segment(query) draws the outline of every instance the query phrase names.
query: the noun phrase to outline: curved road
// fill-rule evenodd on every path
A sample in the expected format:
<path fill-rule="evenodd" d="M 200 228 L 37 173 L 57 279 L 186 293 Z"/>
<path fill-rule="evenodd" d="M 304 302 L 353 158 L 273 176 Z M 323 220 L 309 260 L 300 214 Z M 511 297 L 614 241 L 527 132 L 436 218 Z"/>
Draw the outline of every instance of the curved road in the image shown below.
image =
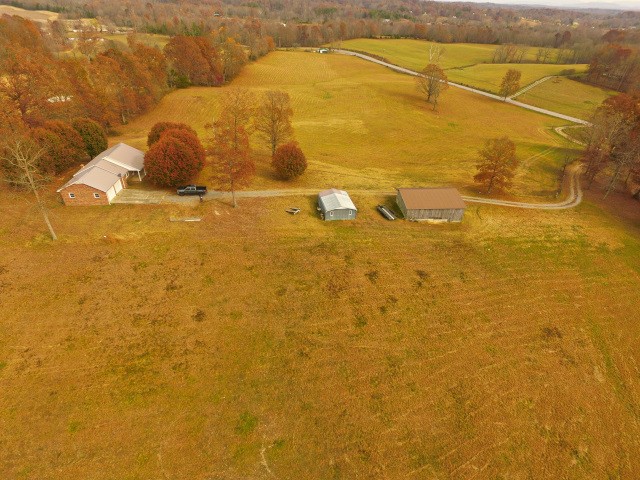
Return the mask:
<path fill-rule="evenodd" d="M 508 98 L 505 100 L 503 97 L 457 83 L 451 82 L 447 82 L 449 85 L 503 102 L 543 114 L 569 121 L 573 123 L 584 125 L 590 125 L 590 123 L 584 120 L 530 105 Z M 415 71 L 386 62 L 367 55 L 347 50 L 337 49 L 332 51 L 344 55 L 354 56 L 362 59 L 371 62 L 387 67 L 397 72 L 419 77 L 421 74 Z"/>

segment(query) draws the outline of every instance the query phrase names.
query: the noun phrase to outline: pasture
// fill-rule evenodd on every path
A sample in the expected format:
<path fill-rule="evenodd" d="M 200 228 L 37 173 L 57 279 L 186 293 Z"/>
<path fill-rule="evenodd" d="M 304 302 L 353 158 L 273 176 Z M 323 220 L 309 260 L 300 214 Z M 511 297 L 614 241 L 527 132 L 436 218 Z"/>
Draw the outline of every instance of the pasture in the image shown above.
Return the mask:
<path fill-rule="evenodd" d="M 55 12 L 44 10 L 27 10 L 13 6 L 7 5 L 0 5 L 0 15 L 6 15 L 22 17 L 38 23 L 45 23 L 59 19 L 59 14 Z"/>
<path fill-rule="evenodd" d="M 62 207 L 50 189 L 51 217 L 61 239 L 54 244 L 45 237 L 42 221 L 28 196 L 0 189 L 0 291 L 3 299 L 0 320 L 0 477 L 22 479 L 86 478 L 142 480 L 152 478 L 226 479 L 479 478 L 638 478 L 640 474 L 639 327 L 635 314 L 640 286 L 640 219 L 612 216 L 590 202 L 563 212 L 526 211 L 471 205 L 462 224 L 434 226 L 381 219 L 373 207 L 389 197 L 353 196 L 360 210 L 356 222 L 322 223 L 313 214 L 313 197 L 242 199 L 237 210 L 218 200 L 193 207 L 162 206 Z M 169 217 L 203 217 L 200 223 L 169 223 Z M 617 211 L 637 211 L 637 204 L 625 198 Z M 294 218 L 283 212 L 291 204 L 304 210 Z"/>
<path fill-rule="evenodd" d="M 233 83 L 258 92 L 274 87 L 292 94 L 296 136 L 311 161 L 308 173 L 292 184 L 279 182 L 269 175 L 266 145 L 254 137 L 260 168 L 253 187 L 320 188 L 335 186 L 353 189 L 359 218 L 351 222 L 322 222 L 316 218 L 314 197 L 240 199 L 239 209 L 218 200 L 191 206 L 166 205 L 63 208 L 57 199 L 58 178 L 45 193 L 60 241 L 51 243 L 30 197 L 0 185 L 0 447 L 0 478 L 33 479 L 336 479 L 631 478 L 640 477 L 639 375 L 640 327 L 636 319 L 640 281 L 640 217 L 636 201 L 613 195 L 611 211 L 602 210 L 590 195 L 578 208 L 553 212 L 470 205 L 462 224 L 437 226 L 382 219 L 374 209 L 377 203 L 393 204 L 393 199 L 375 191 L 399 185 L 456 185 L 471 193 L 475 153 L 487 137 L 507 134 L 516 141 L 523 163 L 513 196 L 548 199 L 555 188 L 558 163 L 573 150 L 548 130 L 559 123 L 553 119 L 454 89 L 445 93 L 437 113 L 420 101 L 411 78 L 347 56 L 277 52 L 247 67 Z M 222 88 L 193 88 L 169 94 L 157 109 L 123 127 L 119 138 L 144 149 L 148 129 L 159 120 L 187 122 L 205 136 L 204 124 L 213 120 Z M 169 221 L 185 217 L 202 217 L 196 224 Z M 293 205 L 303 210 L 294 217 L 283 211 Z"/>
<path fill-rule="evenodd" d="M 589 120 L 604 100 L 617 93 L 566 78 L 554 78 L 540 84 L 517 98 L 518 101 L 539 107 L 552 110 L 578 118 Z"/>
<path fill-rule="evenodd" d="M 444 53 L 439 63 L 447 75 L 450 81 L 460 83 L 494 93 L 498 92 L 503 77 L 507 70 L 511 68 L 522 71 L 521 86 L 526 86 L 545 76 L 562 74 L 566 70 L 575 70 L 576 74 L 586 71 L 586 65 L 538 64 L 533 63 L 511 64 L 492 64 L 491 60 L 497 46 L 493 45 L 471 44 L 435 44 L 444 49 Z M 422 70 L 429 62 L 429 42 L 417 40 L 366 39 L 344 41 L 340 44 L 344 48 L 368 52 L 386 58 L 389 62 L 418 71 Z M 537 48 L 529 47 L 523 59 L 528 62 L 534 62 Z M 557 55 L 557 50 L 552 50 L 551 56 L 553 60 Z"/>
<path fill-rule="evenodd" d="M 281 89 L 291 94 L 294 113 L 293 122 L 296 138 L 311 164 L 307 173 L 293 183 L 283 183 L 272 177 L 267 145 L 254 135 L 252 140 L 259 170 L 251 188 L 319 188 L 327 186 L 391 191 L 395 186 L 454 185 L 469 193 L 479 192 L 472 180 L 478 150 L 488 138 L 507 135 L 516 143 L 522 163 L 513 193 L 516 198 L 552 199 L 557 189 L 557 173 L 566 155 L 576 154 L 575 147 L 551 131 L 551 127 L 561 125 L 562 121 L 453 88 L 443 94 L 436 112 L 418 95 L 413 78 L 352 57 L 298 52 L 275 52 L 258 62 L 248 65 L 232 85 L 247 88 L 258 94 L 267 89 Z M 215 119 L 219 98 L 227 87 L 219 88 L 192 88 L 171 93 L 151 112 L 132 121 L 113 141 L 123 141 L 145 150 L 147 133 L 157 121 L 176 121 L 190 124 L 205 141 L 209 134 L 203 126 Z M 208 174 L 206 169 L 199 181 L 206 183 Z"/>

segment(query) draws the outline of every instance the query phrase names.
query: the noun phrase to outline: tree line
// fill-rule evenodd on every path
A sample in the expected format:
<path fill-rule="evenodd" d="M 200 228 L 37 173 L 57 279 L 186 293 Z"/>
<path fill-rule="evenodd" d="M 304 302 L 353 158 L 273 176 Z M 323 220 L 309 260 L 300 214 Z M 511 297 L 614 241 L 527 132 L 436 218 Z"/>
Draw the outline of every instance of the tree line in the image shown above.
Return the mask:
<path fill-rule="evenodd" d="M 622 183 L 627 189 L 631 186 L 636 185 L 632 193 L 635 198 L 640 200 L 640 93 L 636 92 L 631 94 L 620 94 L 604 101 L 595 114 L 589 132 L 588 142 L 582 157 L 582 162 L 584 166 L 584 176 L 587 181 L 587 187 L 591 187 L 599 180 L 604 180 L 604 199 Z"/>
<path fill-rule="evenodd" d="M 85 161 L 87 156 L 98 152 L 83 150 L 75 127 L 81 120 L 94 122 L 106 131 L 114 130 L 134 117 L 151 109 L 170 89 L 196 85 L 218 86 L 228 82 L 237 75 L 248 60 L 247 52 L 234 38 L 209 35 L 197 37 L 177 36 L 171 38 L 164 50 L 150 47 L 138 41 L 135 34 L 130 35 L 126 46 L 92 43 L 85 46 L 83 55 L 56 55 L 49 47 L 49 39 L 33 22 L 19 17 L 1 16 L 0 21 L 0 133 L 4 139 L 18 136 L 29 137 L 47 151 L 39 160 L 42 171 L 52 176 Z"/>

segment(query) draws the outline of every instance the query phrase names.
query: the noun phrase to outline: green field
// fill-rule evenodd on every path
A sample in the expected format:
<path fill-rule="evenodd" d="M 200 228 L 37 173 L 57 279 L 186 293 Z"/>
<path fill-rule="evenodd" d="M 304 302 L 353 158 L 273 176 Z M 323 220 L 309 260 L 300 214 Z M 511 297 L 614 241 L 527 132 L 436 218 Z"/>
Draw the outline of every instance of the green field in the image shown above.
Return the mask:
<path fill-rule="evenodd" d="M 517 98 L 518 101 L 539 107 L 556 111 L 561 113 L 588 120 L 605 99 L 618 93 L 565 78 L 555 78 L 540 84 Z"/>
<path fill-rule="evenodd" d="M 497 93 L 504 75 L 508 69 L 513 68 L 522 71 L 521 85 L 525 86 L 545 76 L 556 75 L 568 70 L 574 70 L 577 74 L 586 71 L 586 65 L 535 64 L 531 63 L 515 64 L 490 64 L 494 50 L 498 47 L 494 45 L 464 44 L 443 44 L 444 54 L 439 63 L 445 71 L 450 81 L 467 85 L 491 92 Z M 383 57 L 392 63 L 418 71 L 424 68 L 429 61 L 429 42 L 417 40 L 393 40 L 359 39 L 342 42 L 341 47 L 374 54 Z M 531 62 L 535 60 L 536 48 L 530 47 L 524 59 Z"/>
<path fill-rule="evenodd" d="M 566 153 L 574 152 L 573 147 L 550 130 L 552 126 L 562 125 L 562 121 L 517 108 L 471 93 L 452 88 L 443 94 L 438 111 L 434 113 L 419 95 L 412 78 L 355 58 L 339 55 L 322 55 L 300 52 L 275 52 L 264 59 L 248 66 L 234 82 L 234 86 L 246 87 L 258 93 L 267 89 L 283 89 L 292 96 L 295 135 L 311 164 L 307 174 L 292 184 L 279 182 L 272 177 L 266 143 L 253 139 L 258 158 L 259 174 L 251 188 L 317 188 L 331 185 L 347 188 L 387 190 L 400 185 L 455 185 L 468 192 L 478 192 L 472 180 L 478 150 L 488 138 L 507 135 L 516 142 L 522 165 L 513 194 L 518 197 L 551 199 L 557 188 L 557 171 Z M 125 141 L 144 150 L 148 131 L 158 121 L 180 121 L 190 124 L 206 139 L 204 125 L 215 118 L 219 97 L 225 88 L 194 88 L 177 91 L 167 96 L 154 111 L 131 122 L 115 141 Z M 207 182 L 206 170 L 200 181 Z"/>

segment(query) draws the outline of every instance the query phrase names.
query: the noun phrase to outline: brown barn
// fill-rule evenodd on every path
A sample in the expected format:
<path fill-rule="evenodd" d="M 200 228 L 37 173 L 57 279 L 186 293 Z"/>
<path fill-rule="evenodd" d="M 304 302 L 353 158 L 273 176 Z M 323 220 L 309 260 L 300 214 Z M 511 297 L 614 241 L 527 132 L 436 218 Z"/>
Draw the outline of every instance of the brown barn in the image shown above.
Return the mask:
<path fill-rule="evenodd" d="M 144 152 L 124 144 L 120 143 L 101 153 L 82 168 L 64 185 L 58 191 L 66 205 L 86 206 L 93 205 L 109 205 L 118 192 L 127 187 L 127 178 L 134 173 L 140 181 L 144 173 Z"/>
<path fill-rule="evenodd" d="M 397 192 L 397 203 L 404 216 L 408 220 L 416 221 L 423 220 L 435 220 L 453 222 L 460 222 L 462 220 L 466 206 L 459 192 L 454 188 L 399 188 Z"/>

